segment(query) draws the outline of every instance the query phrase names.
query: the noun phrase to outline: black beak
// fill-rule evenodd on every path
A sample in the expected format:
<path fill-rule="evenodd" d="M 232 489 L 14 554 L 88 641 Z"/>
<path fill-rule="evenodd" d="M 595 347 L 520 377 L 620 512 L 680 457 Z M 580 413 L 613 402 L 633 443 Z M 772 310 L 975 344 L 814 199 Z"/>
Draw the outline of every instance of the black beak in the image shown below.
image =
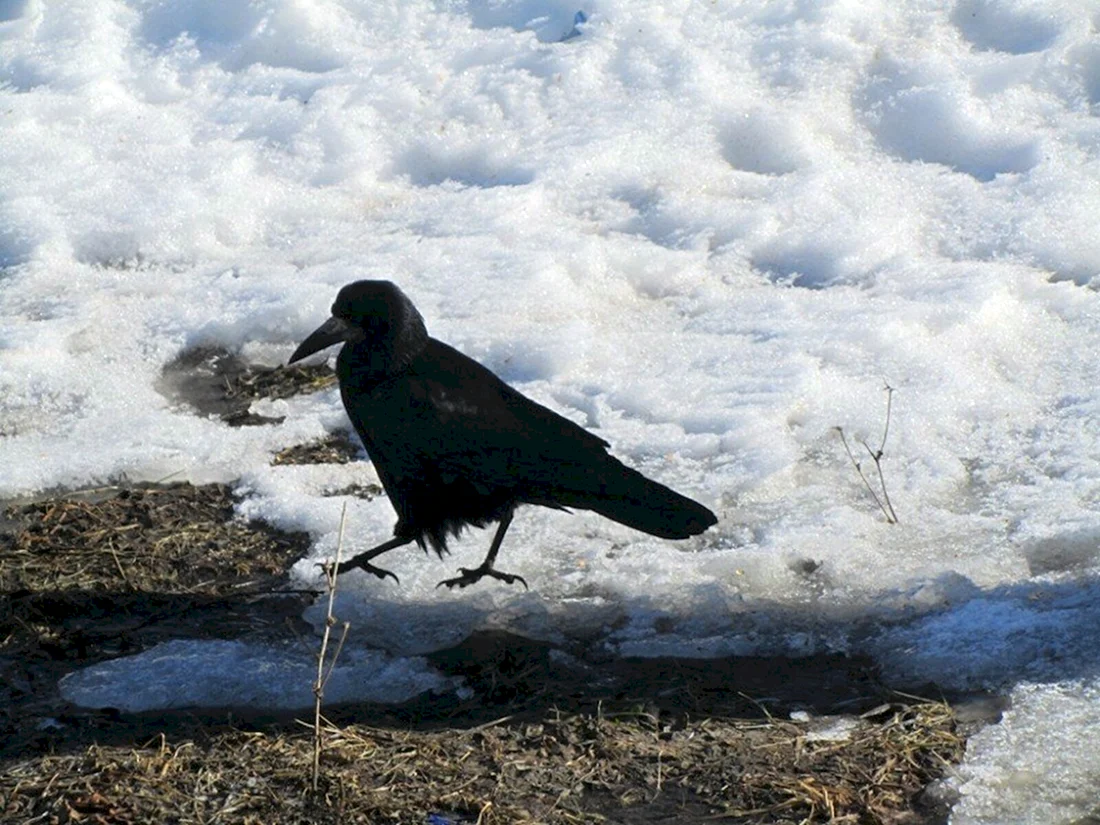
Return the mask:
<path fill-rule="evenodd" d="M 301 343 L 288 360 L 288 365 L 296 362 L 333 345 L 347 340 L 352 331 L 350 325 L 345 321 L 336 317 L 331 317 Z"/>

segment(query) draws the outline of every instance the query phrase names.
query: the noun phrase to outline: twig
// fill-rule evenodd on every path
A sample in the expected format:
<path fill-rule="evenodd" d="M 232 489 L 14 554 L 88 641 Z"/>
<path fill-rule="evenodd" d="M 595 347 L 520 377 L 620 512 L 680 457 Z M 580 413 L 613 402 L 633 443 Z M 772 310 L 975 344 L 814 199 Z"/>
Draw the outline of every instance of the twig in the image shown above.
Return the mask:
<path fill-rule="evenodd" d="M 859 462 L 854 455 L 847 441 L 846 437 L 842 428 L 837 425 L 836 430 L 840 436 L 843 445 L 848 456 L 852 462 L 861 480 L 877 505 L 889 521 L 891 517 L 882 502 L 865 475 Z"/>
<path fill-rule="evenodd" d="M 884 389 L 887 394 L 887 404 L 883 435 L 879 449 L 874 459 L 879 478 L 884 500 L 894 523 L 898 523 L 898 519 L 889 497 L 882 471 L 880 459 L 882 458 L 891 420 L 892 404 L 892 397 L 895 390 L 888 383 L 884 383 Z"/>
<path fill-rule="evenodd" d="M 888 511 L 886 514 L 889 523 L 898 523 L 898 519 L 895 512 L 889 497 L 884 478 L 881 465 L 882 451 L 872 452 L 866 442 L 862 442 L 874 461 L 881 488 L 884 501 L 886 506 L 884 512 Z"/>
<path fill-rule="evenodd" d="M 345 621 L 342 628 L 342 633 L 333 656 L 326 670 L 326 659 L 331 630 L 337 621 L 333 614 L 337 575 L 343 542 L 347 505 L 345 501 L 342 509 L 335 559 L 324 567 L 328 591 L 328 602 L 325 623 L 320 650 L 318 656 L 317 677 L 313 685 L 313 690 L 315 697 L 313 762 L 312 767 L 312 787 L 314 794 L 319 789 L 320 757 L 322 746 L 322 705 L 324 689 L 335 667 L 337 659 L 347 637 L 350 623 Z"/>
<path fill-rule="evenodd" d="M 662 759 L 663 753 L 663 749 L 659 748 L 657 754 L 657 763 L 656 786 L 655 791 L 649 802 L 652 804 L 660 795 L 662 791 L 663 781 Z"/>
<path fill-rule="evenodd" d="M 884 428 L 883 434 L 878 452 L 880 457 L 884 449 L 888 434 L 891 419 L 892 403 L 892 397 L 895 390 L 889 384 L 884 382 L 884 389 L 887 393 L 887 405 Z"/>
<path fill-rule="evenodd" d="M 186 470 L 183 469 L 179 469 L 177 470 L 157 479 L 152 483 L 155 485 L 159 485 L 163 484 L 169 480 L 181 474 Z"/>
<path fill-rule="evenodd" d="M 859 443 L 866 449 L 875 465 L 876 470 L 882 494 L 881 499 L 862 470 L 861 464 L 856 458 L 841 427 L 835 427 L 841 438 L 845 451 L 875 503 L 883 513 L 888 524 L 898 524 L 899 520 L 889 497 L 881 464 L 889 431 L 892 409 L 892 396 L 895 390 L 889 384 L 885 384 L 884 388 L 887 393 L 887 406 L 883 433 L 879 448 L 875 450 L 870 447 L 865 440 L 861 439 Z"/>

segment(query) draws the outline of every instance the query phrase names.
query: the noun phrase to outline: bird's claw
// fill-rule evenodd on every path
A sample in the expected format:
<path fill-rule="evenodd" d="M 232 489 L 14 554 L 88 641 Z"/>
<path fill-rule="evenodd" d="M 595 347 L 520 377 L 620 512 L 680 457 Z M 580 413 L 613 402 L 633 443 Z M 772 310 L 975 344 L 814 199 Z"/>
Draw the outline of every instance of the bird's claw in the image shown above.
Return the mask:
<path fill-rule="evenodd" d="M 464 588 L 477 582 L 486 576 L 497 579 L 507 584 L 513 584 L 517 581 L 523 585 L 525 590 L 529 590 L 528 584 L 523 577 L 516 574 L 505 573 L 484 565 L 477 568 L 459 568 L 460 576 L 444 580 L 438 583 L 436 587 L 447 586 L 449 590 L 455 587 Z"/>
<path fill-rule="evenodd" d="M 338 568 L 338 573 L 343 573 L 349 570 L 358 568 L 373 575 L 381 580 L 385 580 L 386 576 L 392 578 L 396 584 L 400 584 L 399 578 L 393 572 L 375 566 L 366 561 L 358 563 L 353 559 L 346 562 L 341 563 Z"/>
<path fill-rule="evenodd" d="M 354 558 L 349 560 L 342 562 L 336 567 L 336 575 L 341 575 L 353 569 L 361 569 L 383 580 L 387 577 L 393 578 L 396 584 L 400 583 L 398 577 L 390 571 L 375 566 L 366 561 L 358 561 Z M 325 569 L 326 573 L 330 568 L 331 562 L 326 563 L 319 563 L 315 566 Z"/>

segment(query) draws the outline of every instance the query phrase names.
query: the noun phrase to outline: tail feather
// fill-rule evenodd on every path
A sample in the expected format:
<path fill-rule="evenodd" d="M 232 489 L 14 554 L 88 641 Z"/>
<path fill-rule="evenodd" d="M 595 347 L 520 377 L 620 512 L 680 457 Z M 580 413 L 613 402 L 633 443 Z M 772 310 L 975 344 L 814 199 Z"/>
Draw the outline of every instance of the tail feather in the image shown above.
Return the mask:
<path fill-rule="evenodd" d="M 591 473 L 579 490 L 575 489 L 557 496 L 558 502 L 564 506 L 590 510 L 625 525 L 661 538 L 682 539 L 699 534 L 717 522 L 717 518 L 711 510 L 657 482 L 651 480 L 611 458 L 607 471 Z"/>

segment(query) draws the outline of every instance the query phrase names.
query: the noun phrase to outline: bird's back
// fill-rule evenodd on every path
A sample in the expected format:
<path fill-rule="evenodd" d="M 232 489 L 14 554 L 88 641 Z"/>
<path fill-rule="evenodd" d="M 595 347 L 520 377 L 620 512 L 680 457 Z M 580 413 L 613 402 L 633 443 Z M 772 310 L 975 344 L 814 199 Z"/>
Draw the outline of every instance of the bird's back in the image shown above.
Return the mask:
<path fill-rule="evenodd" d="M 341 386 L 347 410 L 399 515 L 399 528 L 425 534 L 437 550 L 445 546 L 445 538 L 467 524 L 482 526 L 522 503 L 589 509 L 652 534 L 675 538 L 696 534 L 715 522 L 709 510 L 630 469 L 607 453 L 607 442 L 507 385 L 487 368 L 442 342 L 433 339 L 400 371 L 368 381 L 342 353 Z"/>
<path fill-rule="evenodd" d="M 525 500 L 555 506 L 549 495 L 561 463 L 591 460 L 593 454 L 606 456 L 606 443 L 567 419 L 521 395 L 480 364 L 447 345 L 433 339 L 404 370 L 368 381 L 349 358 L 342 367 L 341 386 L 345 407 L 402 522 L 414 530 L 454 532 L 464 524 L 484 525 Z"/>

